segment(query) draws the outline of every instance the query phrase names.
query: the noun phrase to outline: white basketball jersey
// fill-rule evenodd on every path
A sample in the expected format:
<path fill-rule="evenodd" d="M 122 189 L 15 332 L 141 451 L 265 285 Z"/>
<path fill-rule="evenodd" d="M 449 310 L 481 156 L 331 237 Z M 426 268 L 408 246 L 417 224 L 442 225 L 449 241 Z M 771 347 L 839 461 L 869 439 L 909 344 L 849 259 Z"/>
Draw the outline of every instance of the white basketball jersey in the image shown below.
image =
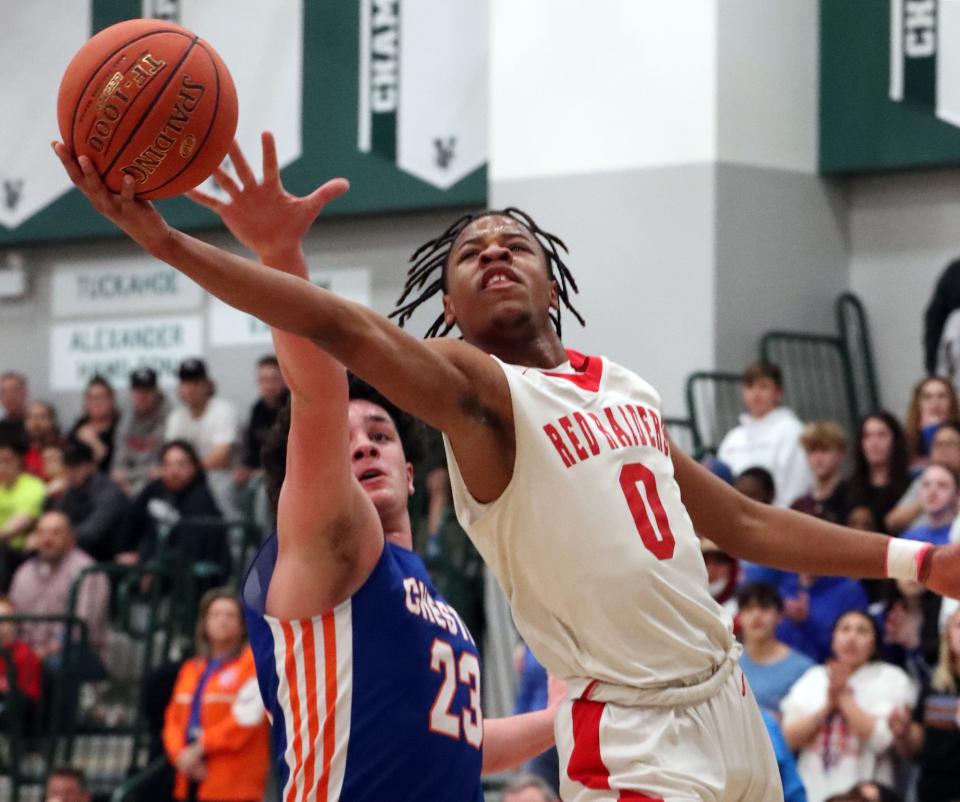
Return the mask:
<path fill-rule="evenodd" d="M 550 371 L 502 364 L 512 396 L 516 443 L 515 472 L 499 499 L 486 505 L 475 501 L 466 488 L 449 441 L 445 440 L 457 517 L 498 579 L 509 601 L 517 628 L 540 662 L 555 676 L 586 679 L 643 688 L 692 676 L 721 662 L 734 644 L 729 620 L 710 596 L 698 540 L 674 478 L 657 392 L 633 373 L 605 359 L 567 351 L 570 362 Z"/>

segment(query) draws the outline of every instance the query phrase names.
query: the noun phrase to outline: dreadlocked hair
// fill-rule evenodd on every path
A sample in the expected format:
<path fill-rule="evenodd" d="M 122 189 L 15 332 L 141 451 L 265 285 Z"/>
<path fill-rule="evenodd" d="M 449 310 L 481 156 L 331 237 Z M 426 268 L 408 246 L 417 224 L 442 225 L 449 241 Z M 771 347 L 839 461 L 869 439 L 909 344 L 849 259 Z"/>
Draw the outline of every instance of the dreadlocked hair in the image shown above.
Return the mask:
<path fill-rule="evenodd" d="M 487 210 L 476 214 L 468 213 L 455 220 L 442 234 L 419 247 L 410 258 L 412 265 L 408 271 L 403 291 L 391 315 L 402 328 L 420 306 L 435 295 L 447 290 L 447 264 L 453 244 L 468 225 L 475 221 L 488 216 L 503 216 L 518 222 L 531 232 L 543 251 L 546 260 L 550 278 L 557 283 L 559 296 L 563 304 L 583 327 L 585 320 L 571 302 L 570 292 L 579 293 L 575 279 L 560 255 L 560 248 L 565 254 L 570 251 L 560 238 L 540 228 L 530 215 L 515 207 L 508 207 L 501 210 Z M 454 324 L 446 324 L 442 312 L 427 330 L 426 337 L 444 337 L 452 330 Z M 558 335 L 562 335 L 561 315 L 559 310 L 549 313 Z"/>

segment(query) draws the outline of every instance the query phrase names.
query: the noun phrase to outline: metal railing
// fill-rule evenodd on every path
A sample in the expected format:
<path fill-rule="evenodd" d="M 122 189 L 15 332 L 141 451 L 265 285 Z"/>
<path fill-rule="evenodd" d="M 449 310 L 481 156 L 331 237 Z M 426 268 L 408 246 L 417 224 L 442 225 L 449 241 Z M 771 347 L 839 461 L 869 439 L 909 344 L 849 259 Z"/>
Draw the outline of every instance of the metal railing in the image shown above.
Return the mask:
<path fill-rule="evenodd" d="M 843 424 L 847 431 L 852 431 L 857 421 L 857 408 L 849 357 L 840 338 L 827 335 L 819 335 L 785 331 L 771 331 L 762 337 L 760 345 L 761 359 L 779 366 L 783 374 L 784 392 L 784 404 L 794 410 L 800 419 L 805 421 L 832 420 Z"/>
<path fill-rule="evenodd" d="M 708 453 L 715 453 L 724 435 L 739 422 L 739 416 L 742 410 L 741 383 L 741 376 L 736 373 L 701 371 L 690 375 L 687 381 L 686 394 L 689 419 L 693 437 L 694 453 L 701 455 Z"/>
<path fill-rule="evenodd" d="M 853 293 L 842 293 L 835 302 L 835 314 L 840 338 L 846 351 L 851 372 L 851 379 L 855 402 L 857 420 L 881 408 L 879 389 L 874 363 L 872 345 L 866 313 L 860 300 Z"/>

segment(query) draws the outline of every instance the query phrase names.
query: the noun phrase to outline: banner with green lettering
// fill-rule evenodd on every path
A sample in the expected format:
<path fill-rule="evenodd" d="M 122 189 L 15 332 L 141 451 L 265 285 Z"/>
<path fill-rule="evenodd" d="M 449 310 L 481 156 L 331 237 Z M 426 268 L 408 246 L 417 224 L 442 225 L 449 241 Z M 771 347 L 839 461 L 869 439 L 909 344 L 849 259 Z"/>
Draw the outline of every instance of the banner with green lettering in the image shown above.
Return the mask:
<path fill-rule="evenodd" d="M 820 0 L 820 166 L 823 173 L 847 173 L 960 164 L 960 52 L 960 0 Z"/>
<path fill-rule="evenodd" d="M 251 161 L 259 164 L 259 131 L 274 130 L 285 183 L 292 193 L 305 193 L 330 177 L 343 175 L 351 180 L 352 190 L 330 207 L 329 214 L 353 214 L 483 204 L 486 199 L 488 0 L 338 0 L 332 3 L 291 0 L 34 0 L 6 5 L 0 30 L 0 106 L 4 111 L 0 134 L 0 246 L 27 242 L 115 235 L 113 227 L 94 213 L 67 180 L 48 145 L 56 137 L 56 96 L 61 74 L 75 51 L 94 33 L 125 18 L 146 17 L 174 20 L 207 39 L 223 57 L 237 85 L 241 105 L 237 137 Z M 159 203 L 172 224 L 189 229 L 215 226 L 217 218 L 181 197 Z M 203 188 L 216 192 L 210 181 Z"/>

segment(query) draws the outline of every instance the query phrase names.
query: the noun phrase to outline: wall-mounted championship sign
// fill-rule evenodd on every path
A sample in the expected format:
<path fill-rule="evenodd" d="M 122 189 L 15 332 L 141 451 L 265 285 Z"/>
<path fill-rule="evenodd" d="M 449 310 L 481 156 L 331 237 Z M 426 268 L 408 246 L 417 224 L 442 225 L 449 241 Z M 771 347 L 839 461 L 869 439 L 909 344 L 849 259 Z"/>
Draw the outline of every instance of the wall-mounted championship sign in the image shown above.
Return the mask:
<path fill-rule="evenodd" d="M 820 169 L 827 173 L 858 172 L 960 164 L 960 0 L 821 0 L 820 141 Z"/>
<path fill-rule="evenodd" d="M 118 235 L 115 227 L 97 215 L 67 180 L 48 143 L 57 136 L 56 95 L 62 73 L 74 53 L 92 34 L 119 21 L 142 16 L 167 19 L 186 26 L 213 44 L 232 72 L 239 94 L 238 140 L 256 170 L 259 164 L 261 130 L 273 130 L 287 189 L 303 195 L 331 177 L 344 176 L 351 180 L 351 191 L 324 211 L 325 216 L 484 204 L 486 197 L 488 0 L 347 0 L 323 3 L 288 0 L 32 0 L 6 4 L 0 32 L 0 103 L 5 121 L 0 127 L 0 246 L 23 242 Z M 220 225 L 217 217 L 182 197 L 158 204 L 170 223 L 189 230 Z"/>

